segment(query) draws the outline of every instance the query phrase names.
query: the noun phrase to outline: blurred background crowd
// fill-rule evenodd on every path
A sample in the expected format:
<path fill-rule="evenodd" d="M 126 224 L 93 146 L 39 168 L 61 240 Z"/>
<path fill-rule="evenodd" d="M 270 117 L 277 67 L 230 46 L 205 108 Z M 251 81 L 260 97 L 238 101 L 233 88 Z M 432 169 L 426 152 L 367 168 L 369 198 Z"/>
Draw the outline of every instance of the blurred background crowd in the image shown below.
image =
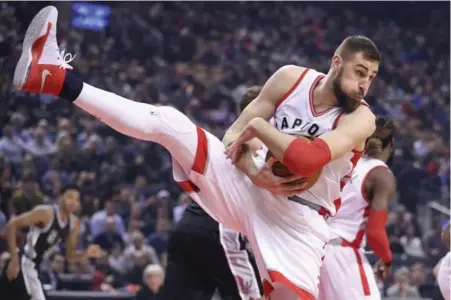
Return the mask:
<path fill-rule="evenodd" d="M 384 295 L 391 297 L 420 297 L 440 299 L 432 272 L 435 265 L 447 251 L 440 241 L 440 232 L 444 220 L 449 217 L 450 56 L 449 39 L 449 3 L 417 2 L 381 3 L 215 2 L 120 2 L 95 3 L 103 7 L 103 23 L 96 23 L 100 28 L 81 27 L 74 19 L 76 8 L 72 2 L 54 3 L 60 11 L 58 34 L 60 48 L 77 55 L 72 64 L 79 76 L 92 84 L 136 101 L 174 105 L 206 129 L 220 137 L 236 116 L 236 104 L 246 87 L 262 84 L 279 67 L 286 64 L 296 64 L 327 72 L 334 48 L 349 34 L 364 34 L 373 39 L 381 51 L 383 59 L 380 71 L 366 99 L 377 114 L 390 115 L 397 125 L 396 152 L 393 168 L 398 184 L 398 196 L 391 209 L 388 230 L 395 258 L 393 278 L 381 285 Z M 157 294 L 163 279 L 168 236 L 191 199 L 173 183 L 170 155 L 159 145 L 128 138 L 113 131 L 75 107 L 49 96 L 32 95 L 11 89 L 11 77 L 24 32 L 34 14 L 49 2 L 0 2 L 0 115 L 1 119 L 0 152 L 0 230 L 12 215 L 24 212 L 39 204 L 55 202 L 65 184 L 76 183 L 83 192 L 81 213 L 82 229 L 81 249 L 90 243 L 98 243 L 105 252 L 101 259 L 68 264 L 61 252 L 54 252 L 42 266 L 42 279 L 48 289 L 59 290 L 127 291 L 138 294 L 137 299 L 153 299 L 148 295 Z M 8 255 L 5 251 L 0 257 L 0 269 Z M 445 213 L 429 209 L 432 202 Z M 0 241 L 0 253 L 6 250 L 4 241 Z"/>

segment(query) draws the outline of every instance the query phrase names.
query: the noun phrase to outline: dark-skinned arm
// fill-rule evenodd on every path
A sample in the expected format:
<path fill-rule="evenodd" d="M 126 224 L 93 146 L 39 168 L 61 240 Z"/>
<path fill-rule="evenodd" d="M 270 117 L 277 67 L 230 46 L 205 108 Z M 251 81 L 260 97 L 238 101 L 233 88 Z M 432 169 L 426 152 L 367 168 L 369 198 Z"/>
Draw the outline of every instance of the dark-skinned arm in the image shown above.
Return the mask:
<path fill-rule="evenodd" d="M 381 166 L 382 167 L 377 167 L 369 172 L 364 183 L 364 191 L 366 199 L 370 202 L 370 212 L 368 218 L 367 228 L 366 232 L 368 245 L 381 260 L 386 263 L 390 263 L 392 259 L 392 254 L 390 248 L 389 240 L 386 231 L 386 225 L 388 217 L 388 202 L 394 198 L 396 191 L 396 180 L 392 172 L 388 168 Z"/>

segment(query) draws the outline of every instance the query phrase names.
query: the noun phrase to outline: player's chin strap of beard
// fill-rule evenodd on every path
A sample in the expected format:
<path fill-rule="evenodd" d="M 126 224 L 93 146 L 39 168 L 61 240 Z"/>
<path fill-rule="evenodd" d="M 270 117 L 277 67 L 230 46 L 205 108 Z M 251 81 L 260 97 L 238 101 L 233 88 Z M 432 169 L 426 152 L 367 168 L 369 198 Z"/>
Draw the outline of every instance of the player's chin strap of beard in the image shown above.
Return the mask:
<path fill-rule="evenodd" d="M 349 99 L 348 95 L 344 92 L 340 86 L 341 79 L 343 71 L 342 67 L 339 72 L 335 78 L 332 83 L 333 91 L 336 98 L 337 98 L 338 104 L 343 110 L 346 114 L 352 111 L 354 107 L 351 107 L 351 101 L 349 101 Z"/>

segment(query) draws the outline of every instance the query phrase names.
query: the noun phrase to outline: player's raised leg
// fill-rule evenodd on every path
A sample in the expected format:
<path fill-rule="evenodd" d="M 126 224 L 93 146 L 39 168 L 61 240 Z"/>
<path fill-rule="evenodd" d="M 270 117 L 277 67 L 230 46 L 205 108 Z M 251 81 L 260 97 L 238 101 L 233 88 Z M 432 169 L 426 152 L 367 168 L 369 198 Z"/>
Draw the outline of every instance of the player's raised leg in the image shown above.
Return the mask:
<path fill-rule="evenodd" d="M 183 114 L 174 108 L 166 106 L 157 106 L 133 101 L 112 93 L 99 89 L 81 81 L 69 70 L 73 69 L 68 63 L 73 60 L 72 55 L 60 51 L 56 37 L 58 13 L 56 7 L 50 6 L 41 10 L 34 18 L 29 26 L 24 39 L 22 53 L 15 70 L 14 79 L 14 85 L 20 90 L 54 95 L 73 103 L 114 129 L 126 135 L 143 140 L 159 143 L 169 151 L 188 181 L 191 173 L 203 175 L 197 180 L 196 185 L 208 185 L 210 180 L 217 173 L 214 163 L 209 163 L 208 174 L 206 174 L 207 168 L 207 158 L 210 152 L 223 154 L 224 146 L 217 138 L 198 127 Z M 215 218 L 219 215 L 229 216 L 230 213 L 223 203 L 207 201 L 207 209 Z M 199 203 L 203 200 L 195 198 Z M 223 155 L 223 162 L 227 159 Z M 237 224 L 228 224 L 233 226 Z"/>
<path fill-rule="evenodd" d="M 26 33 L 23 44 L 22 54 L 17 65 L 14 76 L 14 85 L 20 90 L 40 93 L 51 94 L 72 102 L 81 108 L 116 130 L 122 133 L 139 139 L 157 142 L 166 147 L 180 164 L 184 167 L 184 171 L 189 172 L 188 166 L 192 167 L 202 173 L 202 161 L 196 161 L 197 165 L 193 166 L 197 148 L 199 144 L 206 143 L 204 132 L 196 127 L 187 117 L 172 107 L 159 107 L 148 104 L 136 102 L 94 87 L 80 80 L 70 72 L 72 68 L 68 63 L 73 59 L 72 55 L 60 52 L 56 37 L 58 12 L 55 7 L 49 6 L 40 11 L 32 21 Z"/>

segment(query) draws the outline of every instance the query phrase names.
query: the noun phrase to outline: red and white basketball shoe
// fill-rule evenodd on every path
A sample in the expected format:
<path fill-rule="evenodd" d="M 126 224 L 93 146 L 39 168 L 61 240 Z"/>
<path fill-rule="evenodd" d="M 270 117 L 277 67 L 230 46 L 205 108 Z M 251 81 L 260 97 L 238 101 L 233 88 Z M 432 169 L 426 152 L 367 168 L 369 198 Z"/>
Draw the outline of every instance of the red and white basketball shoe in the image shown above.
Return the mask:
<path fill-rule="evenodd" d="M 21 55 L 15 70 L 13 82 L 14 86 L 19 90 L 37 93 L 51 94 L 57 96 L 60 92 L 64 84 L 66 69 L 73 69 L 68 63 L 72 61 L 75 57 L 70 54 L 64 54 L 64 50 L 60 52 L 56 39 L 58 11 L 54 6 L 49 6 L 42 9 L 32 20 L 26 32 L 23 44 Z"/>

